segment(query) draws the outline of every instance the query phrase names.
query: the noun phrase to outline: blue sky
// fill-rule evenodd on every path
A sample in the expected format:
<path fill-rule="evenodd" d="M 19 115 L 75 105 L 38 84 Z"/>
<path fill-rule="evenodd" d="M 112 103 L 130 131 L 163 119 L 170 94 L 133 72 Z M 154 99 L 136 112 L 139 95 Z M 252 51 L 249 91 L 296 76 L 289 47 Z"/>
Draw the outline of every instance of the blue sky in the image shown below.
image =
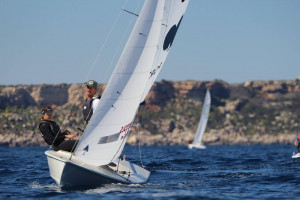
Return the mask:
<path fill-rule="evenodd" d="M 120 10 L 126 1 L 122 0 L 107 1 L 99 0 L 0 0 L 0 85 L 33 84 L 81 83 L 88 79 L 94 79 L 102 83 L 106 83 L 117 61 L 135 22 L 136 17 Z M 190 2 L 168 57 L 157 80 L 159 81 L 163 79 L 174 81 L 187 80 L 208 81 L 218 79 L 231 83 L 240 83 L 251 80 L 293 80 L 300 75 L 300 0 L 190 0 Z M 129 0 L 124 9 L 138 13 L 144 1 L 136 0 Z M 112 32 L 110 31 L 118 15 L 120 16 Z M 93 64 L 101 48 L 102 52 L 97 62 Z M 106 45 L 102 48 L 104 41 L 107 41 Z"/>

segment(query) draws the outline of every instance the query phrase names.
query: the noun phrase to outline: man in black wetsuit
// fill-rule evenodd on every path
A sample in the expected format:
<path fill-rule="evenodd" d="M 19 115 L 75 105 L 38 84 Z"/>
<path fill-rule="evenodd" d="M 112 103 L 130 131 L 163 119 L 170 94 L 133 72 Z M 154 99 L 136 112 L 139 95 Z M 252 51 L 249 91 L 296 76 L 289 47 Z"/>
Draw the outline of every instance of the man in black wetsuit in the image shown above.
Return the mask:
<path fill-rule="evenodd" d="M 62 133 L 59 126 L 55 121 L 52 121 L 53 117 L 53 111 L 51 107 L 49 106 L 44 106 L 42 109 L 42 116 L 41 121 L 39 125 L 39 129 L 42 136 L 46 143 L 52 147 L 55 151 L 62 150 L 71 152 L 74 151 L 78 141 L 79 140 L 72 139 L 76 137 L 76 135 L 70 133 L 70 131 L 66 130 Z M 71 140 L 64 140 L 68 138 Z"/>

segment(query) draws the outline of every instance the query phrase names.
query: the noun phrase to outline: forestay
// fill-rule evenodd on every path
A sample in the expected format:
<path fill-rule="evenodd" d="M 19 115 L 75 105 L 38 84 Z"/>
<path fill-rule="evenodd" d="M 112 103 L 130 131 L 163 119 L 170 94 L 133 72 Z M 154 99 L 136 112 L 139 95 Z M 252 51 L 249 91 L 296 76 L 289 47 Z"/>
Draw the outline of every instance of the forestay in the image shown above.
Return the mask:
<path fill-rule="evenodd" d="M 203 106 L 200 121 L 197 130 L 196 135 L 194 139 L 193 144 L 196 145 L 201 143 L 202 139 L 207 123 L 210 109 L 211 99 L 210 93 L 209 90 L 207 90 Z"/>
<path fill-rule="evenodd" d="M 163 41 L 161 37 L 162 29 L 166 27 L 163 23 L 165 7 L 165 0 L 147 0 L 144 5 L 141 11 L 134 28 L 124 49 L 114 71 L 100 100 L 99 105 L 93 115 L 75 151 L 75 156 L 86 163 L 94 165 L 105 165 L 118 158 L 122 152 L 139 105 L 143 99 L 149 83 L 149 74 L 155 65 L 155 60 L 157 60 L 158 50 L 161 46 L 159 43 Z M 175 0 L 185 5 L 188 1 L 179 0 Z M 177 26 L 181 16 L 178 21 L 173 23 Z"/>

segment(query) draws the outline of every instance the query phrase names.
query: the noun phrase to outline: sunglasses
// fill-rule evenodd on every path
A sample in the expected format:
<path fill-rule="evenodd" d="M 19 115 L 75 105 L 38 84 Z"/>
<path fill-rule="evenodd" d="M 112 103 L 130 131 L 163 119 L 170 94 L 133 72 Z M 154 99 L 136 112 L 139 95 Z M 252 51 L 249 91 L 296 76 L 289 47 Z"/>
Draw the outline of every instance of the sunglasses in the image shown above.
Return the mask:
<path fill-rule="evenodd" d="M 48 116 L 53 114 L 53 113 L 52 109 L 46 109 L 48 110 L 43 110 L 42 113 L 43 114 L 49 115 Z"/>

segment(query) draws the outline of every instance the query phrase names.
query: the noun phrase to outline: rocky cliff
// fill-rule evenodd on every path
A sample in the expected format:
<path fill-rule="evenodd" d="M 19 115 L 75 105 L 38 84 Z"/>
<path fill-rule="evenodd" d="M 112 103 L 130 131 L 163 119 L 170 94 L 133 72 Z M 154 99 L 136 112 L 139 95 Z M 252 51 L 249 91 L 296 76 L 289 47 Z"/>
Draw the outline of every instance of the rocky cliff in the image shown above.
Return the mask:
<path fill-rule="evenodd" d="M 209 81 L 181 81 L 175 82 L 163 80 L 154 84 L 146 99 L 147 106 L 140 110 L 134 124 L 128 143 L 134 145 L 139 143 L 143 145 L 171 145 L 175 144 L 186 145 L 194 136 L 199 120 L 203 101 L 207 89 L 211 89 L 212 105 L 207 128 L 203 139 L 205 144 L 271 144 L 275 143 L 288 144 L 293 142 L 295 132 L 299 129 L 300 109 L 300 77 L 295 80 L 283 81 L 251 81 L 240 84 L 229 84 L 221 80 Z M 40 108 L 45 105 L 52 105 L 55 110 L 55 119 L 62 127 L 80 135 L 76 127 L 84 127 L 81 111 L 81 105 L 85 98 L 84 86 L 77 84 L 67 84 L 47 85 L 32 85 L 0 86 L 0 144 L 10 146 L 45 145 L 38 131 L 38 126 L 40 118 Z M 105 89 L 105 85 L 100 85 L 101 92 Z"/>

